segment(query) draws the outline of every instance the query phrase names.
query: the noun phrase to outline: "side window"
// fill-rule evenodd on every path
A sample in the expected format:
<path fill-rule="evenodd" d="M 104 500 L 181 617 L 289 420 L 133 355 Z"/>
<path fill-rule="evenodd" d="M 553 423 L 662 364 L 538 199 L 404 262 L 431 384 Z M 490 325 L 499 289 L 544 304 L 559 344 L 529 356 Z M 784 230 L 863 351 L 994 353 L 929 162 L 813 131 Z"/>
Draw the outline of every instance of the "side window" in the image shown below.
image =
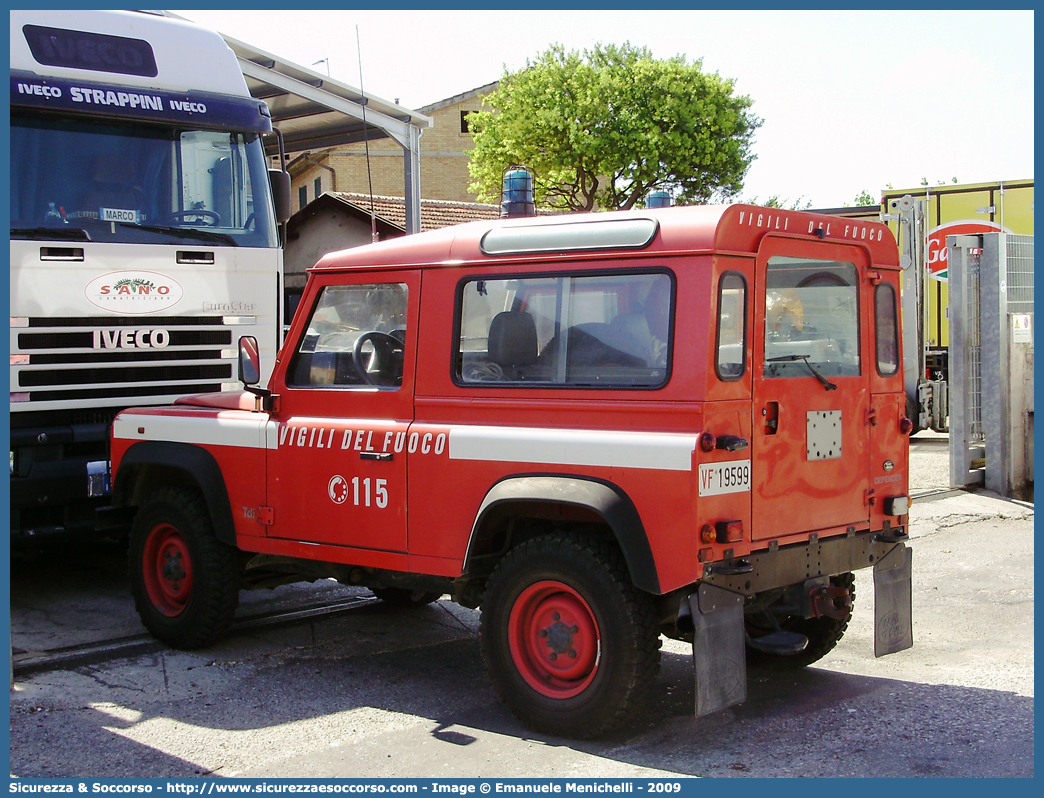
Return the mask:
<path fill-rule="evenodd" d="M 731 272 L 722 275 L 719 284 L 717 335 L 716 373 L 721 380 L 728 381 L 740 379 L 746 371 L 746 320 L 747 316 L 746 291 L 746 281 L 740 273 Z"/>
<path fill-rule="evenodd" d="M 302 339 L 298 343 L 288 371 L 288 384 L 297 387 L 336 387 L 373 385 L 397 389 L 402 383 L 405 349 L 408 290 L 405 283 L 327 286 L 319 296 Z"/>
<path fill-rule="evenodd" d="M 666 382 L 669 370 L 673 290 L 672 277 L 666 273 L 616 273 L 595 275 L 535 276 L 493 280 L 475 279 L 464 282 L 461 289 L 459 328 L 460 334 L 455 373 L 458 383 L 483 384 L 630 388 L 659 387 Z"/>
<path fill-rule="evenodd" d="M 774 256 L 769 259 L 766 277 L 765 306 L 765 377 L 809 377 L 809 366 L 826 377 L 860 375 L 858 271 L 853 263 Z"/>
<path fill-rule="evenodd" d="M 891 284 L 883 283 L 875 288 L 875 325 L 876 361 L 878 373 L 882 376 L 893 376 L 898 370 L 898 353 L 899 349 L 896 298 L 895 289 Z"/>

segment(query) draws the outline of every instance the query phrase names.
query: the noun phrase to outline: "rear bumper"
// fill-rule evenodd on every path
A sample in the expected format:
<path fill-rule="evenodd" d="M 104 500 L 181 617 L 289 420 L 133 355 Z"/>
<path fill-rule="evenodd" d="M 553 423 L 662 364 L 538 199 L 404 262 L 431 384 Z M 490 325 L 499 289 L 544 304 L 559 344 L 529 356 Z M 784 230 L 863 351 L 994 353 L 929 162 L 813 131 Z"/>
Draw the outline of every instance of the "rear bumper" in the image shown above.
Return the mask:
<path fill-rule="evenodd" d="M 887 530 L 887 534 L 879 532 L 853 532 L 843 535 L 756 552 L 737 558 L 705 564 L 702 582 L 748 597 L 762 591 L 783 587 L 821 576 L 832 576 L 874 566 L 906 538 L 905 529 L 896 527 Z"/>

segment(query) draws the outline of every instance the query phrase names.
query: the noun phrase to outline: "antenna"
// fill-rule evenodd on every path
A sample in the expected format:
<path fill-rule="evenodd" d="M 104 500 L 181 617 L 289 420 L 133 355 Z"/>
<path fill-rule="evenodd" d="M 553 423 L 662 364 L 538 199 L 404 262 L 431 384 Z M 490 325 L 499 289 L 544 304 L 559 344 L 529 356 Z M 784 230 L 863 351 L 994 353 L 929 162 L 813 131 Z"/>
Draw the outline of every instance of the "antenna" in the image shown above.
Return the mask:
<path fill-rule="evenodd" d="M 360 99 L 362 114 L 365 154 L 370 202 L 371 236 L 372 243 L 376 243 L 379 239 L 376 224 L 370 157 L 368 143 L 368 133 L 365 112 L 368 101 L 365 95 L 363 84 L 361 49 L 358 24 L 356 25 L 357 47 L 359 65 Z"/>

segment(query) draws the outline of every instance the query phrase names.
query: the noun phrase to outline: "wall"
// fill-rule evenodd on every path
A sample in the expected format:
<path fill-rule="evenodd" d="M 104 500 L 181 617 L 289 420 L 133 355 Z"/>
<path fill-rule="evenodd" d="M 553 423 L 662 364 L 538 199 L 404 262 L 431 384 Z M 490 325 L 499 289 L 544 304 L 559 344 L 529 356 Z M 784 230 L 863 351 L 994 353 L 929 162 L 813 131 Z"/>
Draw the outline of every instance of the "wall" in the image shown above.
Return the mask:
<path fill-rule="evenodd" d="M 371 228 L 369 222 L 351 217 L 345 213 L 334 208 L 317 211 L 315 216 L 305 221 L 297 230 L 297 235 L 287 242 L 284 255 L 284 288 L 291 292 L 303 288 L 305 281 L 304 271 L 313 265 L 324 255 L 332 251 L 371 243 Z"/>
<path fill-rule="evenodd" d="M 370 174 L 368 179 L 365 144 L 361 143 L 312 152 L 310 158 L 336 170 L 336 183 L 328 170 L 299 160 L 292 172 L 292 213 L 301 210 L 299 190 L 303 185 L 307 190 L 307 204 L 315 200 L 314 180 L 320 178 L 321 192 L 330 191 L 370 193 L 370 179 L 374 195 L 404 197 L 404 160 L 402 147 L 391 138 L 369 141 Z M 468 92 L 455 102 L 444 101 L 418 110 L 432 117 L 434 127 L 423 130 L 421 138 L 421 196 L 426 199 L 477 202 L 477 196 L 467 191 L 470 178 L 467 153 L 473 146 L 472 135 L 461 132 L 461 113 L 483 108 L 480 96 Z"/>

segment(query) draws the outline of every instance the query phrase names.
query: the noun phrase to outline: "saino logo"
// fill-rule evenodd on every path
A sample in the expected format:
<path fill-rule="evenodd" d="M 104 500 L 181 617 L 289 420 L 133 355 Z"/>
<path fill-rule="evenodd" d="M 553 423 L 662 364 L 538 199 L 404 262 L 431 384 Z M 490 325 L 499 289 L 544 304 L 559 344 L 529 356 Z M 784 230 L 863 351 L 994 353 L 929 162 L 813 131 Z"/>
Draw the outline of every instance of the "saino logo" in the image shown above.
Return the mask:
<path fill-rule="evenodd" d="M 183 297 L 183 289 L 174 279 L 162 274 L 143 271 L 122 271 L 102 275 L 91 281 L 85 288 L 85 297 L 94 305 L 105 310 L 128 315 L 154 313 L 166 310 L 177 304 Z"/>
<path fill-rule="evenodd" d="M 930 272 L 930 276 L 934 279 L 943 282 L 948 281 L 948 255 L 946 241 L 946 237 L 951 235 L 978 234 L 1003 231 L 1001 227 L 995 223 L 978 221 L 959 221 L 942 225 L 932 230 L 928 235 L 925 255 Z"/>

